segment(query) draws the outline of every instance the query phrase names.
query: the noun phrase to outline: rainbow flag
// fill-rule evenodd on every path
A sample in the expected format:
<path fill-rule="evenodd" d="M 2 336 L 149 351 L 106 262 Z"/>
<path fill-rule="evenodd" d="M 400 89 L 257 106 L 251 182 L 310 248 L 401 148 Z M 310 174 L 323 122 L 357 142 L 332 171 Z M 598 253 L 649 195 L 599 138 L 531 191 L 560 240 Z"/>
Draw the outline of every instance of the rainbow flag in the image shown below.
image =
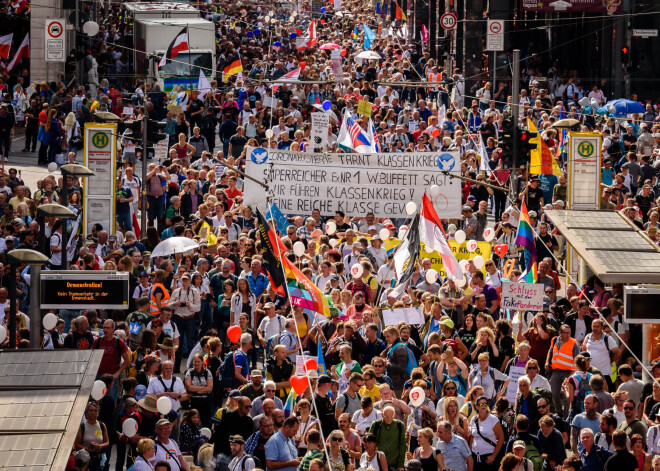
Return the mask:
<path fill-rule="evenodd" d="M 319 313 L 324 315 L 329 318 L 330 316 L 330 309 L 329 304 L 326 298 L 317 286 L 310 280 L 291 262 L 284 256 L 281 259 L 292 304 L 300 306 L 314 319 L 314 313 Z"/>
<path fill-rule="evenodd" d="M 528 117 L 527 122 L 529 132 L 536 133 L 536 137 L 529 140 L 529 142 L 536 145 L 535 149 L 530 150 L 530 173 L 537 175 L 541 174 L 561 176 L 562 174 L 560 169 L 555 159 L 547 145 L 541 137 L 541 135 L 532 121 Z"/>
<path fill-rule="evenodd" d="M 319 339 L 317 346 L 317 371 L 319 375 L 323 375 L 327 374 L 327 372 L 324 358 L 321 339 Z"/>
<path fill-rule="evenodd" d="M 531 224 L 525 202 L 522 200 L 521 213 L 517 231 L 516 244 L 524 247 L 526 256 L 526 268 L 520 278 L 525 280 L 528 283 L 536 283 L 538 279 L 537 268 L 537 260 L 535 240 L 535 236 Z"/>
<path fill-rule="evenodd" d="M 283 408 L 285 418 L 289 417 L 293 413 L 295 406 L 297 394 L 293 388 L 291 388 L 288 396 Z"/>
<path fill-rule="evenodd" d="M 407 17 L 397 2 L 395 0 L 395 19 L 400 19 L 404 21 L 407 21 Z"/>
<path fill-rule="evenodd" d="M 564 150 L 564 146 L 566 142 L 566 129 L 561 129 L 559 133 L 559 142 L 556 147 L 555 156 L 556 159 L 559 159 L 562 154 Z M 560 119 L 561 120 L 565 119 L 565 114 L 563 106 L 561 104 Z"/>

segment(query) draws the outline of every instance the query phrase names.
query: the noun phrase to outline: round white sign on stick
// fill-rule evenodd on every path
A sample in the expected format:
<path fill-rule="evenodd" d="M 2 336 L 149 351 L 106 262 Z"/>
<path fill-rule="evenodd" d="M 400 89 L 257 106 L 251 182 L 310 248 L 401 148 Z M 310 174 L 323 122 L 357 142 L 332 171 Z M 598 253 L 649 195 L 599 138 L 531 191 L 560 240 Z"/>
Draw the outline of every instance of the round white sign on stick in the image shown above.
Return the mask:
<path fill-rule="evenodd" d="M 274 133 L 272 132 L 274 131 L 270 130 L 271 129 L 265 131 L 265 135 L 268 139 L 272 138 Z"/>
<path fill-rule="evenodd" d="M 422 405 L 425 399 L 425 394 L 424 390 L 420 387 L 415 387 L 411 389 L 410 394 L 410 402 L 414 407 L 418 407 Z"/>
<path fill-rule="evenodd" d="M 484 230 L 483 237 L 484 235 L 484 239 L 487 243 L 493 240 L 495 235 L 495 231 L 493 227 L 486 227 Z"/>
<path fill-rule="evenodd" d="M 332 248 L 336 247 L 338 244 L 338 240 L 336 239 L 330 239 L 329 243 Z"/>
<path fill-rule="evenodd" d="M 357 279 L 359 278 L 363 275 L 364 269 L 362 265 L 358 263 L 356 263 L 351 269 L 351 273 L 353 277 L 353 278 Z"/>
<path fill-rule="evenodd" d="M 331 220 L 327 222 L 325 227 L 326 229 L 326 234 L 328 235 L 332 235 L 336 233 L 337 227 L 336 222 Z"/>
<path fill-rule="evenodd" d="M 435 283 L 438 279 L 439 275 L 437 271 L 434 269 L 429 269 L 425 274 L 425 278 L 428 283 L 431 284 Z"/>
<path fill-rule="evenodd" d="M 417 209 L 417 205 L 415 202 L 411 201 L 406 204 L 406 212 L 409 216 L 414 215 Z"/>
<path fill-rule="evenodd" d="M 0 325 L 0 344 L 4 342 L 6 340 L 7 336 L 7 331 L 5 327 Z"/>
<path fill-rule="evenodd" d="M 441 190 L 440 186 L 436 185 L 432 185 L 430 189 L 430 193 L 433 198 L 435 198 L 439 196 L 441 192 Z"/>
<path fill-rule="evenodd" d="M 200 429 L 200 434 L 208 439 L 210 439 L 212 435 L 212 433 L 210 429 L 205 427 Z"/>
<path fill-rule="evenodd" d="M 466 272 L 469 264 L 469 261 L 465 259 L 459 261 L 459 265 L 463 271 L 464 272 Z"/>
<path fill-rule="evenodd" d="M 477 242 L 473 239 L 472 239 L 467 242 L 466 247 L 469 253 L 470 252 L 474 252 L 477 248 L 478 246 Z"/>

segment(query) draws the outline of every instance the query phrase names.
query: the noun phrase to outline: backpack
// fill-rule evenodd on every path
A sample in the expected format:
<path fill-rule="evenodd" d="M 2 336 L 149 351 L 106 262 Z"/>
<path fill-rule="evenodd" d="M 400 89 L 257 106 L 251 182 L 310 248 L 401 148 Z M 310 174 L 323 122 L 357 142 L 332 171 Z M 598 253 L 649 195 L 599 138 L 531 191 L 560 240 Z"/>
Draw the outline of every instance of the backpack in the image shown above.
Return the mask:
<path fill-rule="evenodd" d="M 391 347 L 388 356 L 388 360 L 390 360 L 393 354 L 394 350 L 400 346 L 404 346 L 406 348 L 408 355 L 408 361 L 406 365 L 406 372 L 408 376 L 409 376 L 414 368 L 417 367 L 417 362 L 412 352 L 408 346 L 401 342 L 398 342 Z"/>
<path fill-rule="evenodd" d="M 618 140 L 612 137 L 610 137 L 611 143 L 607 150 L 610 157 L 617 159 L 621 158 L 623 155 L 623 150 Z"/>
<path fill-rule="evenodd" d="M 421 427 L 424 428 L 429 427 L 427 428 L 435 429 L 436 427 L 436 420 L 432 417 L 431 413 L 426 411 L 422 411 L 421 423 Z M 429 400 L 426 402 L 428 403 L 431 401 Z"/>
<path fill-rule="evenodd" d="M 578 381 L 577 393 L 574 397 L 571 405 L 571 409 L 569 415 L 569 422 L 572 422 L 573 418 L 578 414 L 584 412 L 584 400 L 586 396 L 593 392 L 589 383 L 592 376 L 591 373 L 587 373 L 586 378 L 583 379 L 575 374 L 571 375 Z"/>
<path fill-rule="evenodd" d="M 552 392 L 547 389 L 541 387 L 537 387 L 531 392 L 534 394 L 545 399 L 548 403 L 550 408 L 550 412 L 554 413 L 554 405 L 552 401 Z"/>
<path fill-rule="evenodd" d="M 373 424 L 375 427 L 373 433 L 376 436 L 377 442 L 380 442 L 380 434 L 382 429 L 383 421 L 384 420 L 381 419 L 374 421 Z M 402 422 L 398 420 L 395 420 L 396 425 L 397 423 L 397 428 L 400 435 L 404 434 L 404 427 Z"/>
<path fill-rule="evenodd" d="M 233 388 L 236 384 L 235 377 L 235 369 L 236 365 L 235 360 L 235 356 L 238 350 L 236 350 L 227 354 L 219 370 L 220 382 L 221 386 Z"/>
<path fill-rule="evenodd" d="M 128 376 L 135 378 L 142 367 L 145 361 L 146 356 L 148 356 L 150 352 L 147 348 L 142 347 L 133 351 L 130 358 L 130 365 L 128 371 Z"/>
<path fill-rule="evenodd" d="M 531 444 L 527 444 L 525 448 L 525 458 L 529 459 L 532 462 L 534 471 L 542 471 L 543 467 L 543 459 L 539 451 L 535 445 Z"/>

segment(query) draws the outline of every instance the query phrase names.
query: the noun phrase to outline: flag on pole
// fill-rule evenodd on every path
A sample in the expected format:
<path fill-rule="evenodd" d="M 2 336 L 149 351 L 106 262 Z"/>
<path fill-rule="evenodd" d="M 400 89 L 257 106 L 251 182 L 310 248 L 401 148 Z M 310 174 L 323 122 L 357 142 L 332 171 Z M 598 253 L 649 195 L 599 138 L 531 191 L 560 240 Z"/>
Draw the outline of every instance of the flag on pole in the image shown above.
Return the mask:
<path fill-rule="evenodd" d="M 461 279 L 463 276 L 463 272 L 451 248 L 446 240 L 442 224 L 435 210 L 431 201 L 425 193 L 422 199 L 422 208 L 420 213 L 419 236 L 420 242 L 424 243 L 426 252 L 436 252 L 440 253 L 444 268 L 449 279 Z"/>
<path fill-rule="evenodd" d="M 266 214 L 266 220 L 272 220 L 275 224 L 275 232 L 279 231 L 283 233 L 288 225 L 288 222 L 286 218 L 282 213 L 278 206 L 274 203 L 272 203 Z"/>
<path fill-rule="evenodd" d="M 520 280 L 524 280 L 528 283 L 534 283 L 538 280 L 537 267 L 537 256 L 536 251 L 535 238 L 528 212 L 524 199 L 521 204 L 521 211 L 515 243 L 517 245 L 523 246 L 525 249 L 526 267 L 524 273 L 520 276 Z"/>
<path fill-rule="evenodd" d="M 370 49 L 373 40 L 376 36 L 374 32 L 366 25 L 368 24 L 364 24 L 364 49 L 366 50 Z"/>
<path fill-rule="evenodd" d="M 223 70 L 224 77 L 224 81 L 227 82 L 230 76 L 235 75 L 243 71 L 240 55 L 237 51 L 237 55 L 233 58 Z"/>
<path fill-rule="evenodd" d="M 211 86 L 202 69 L 200 67 L 200 73 L 198 81 L 198 89 L 200 94 L 202 98 L 204 98 L 208 92 L 212 90 Z"/>
<path fill-rule="evenodd" d="M 139 240 L 141 236 L 141 232 L 136 212 L 135 213 L 134 207 L 132 203 L 129 204 L 130 209 L 131 219 L 133 230 L 136 236 L 136 239 Z"/>
<path fill-rule="evenodd" d="M 422 25 L 421 34 L 422 41 L 425 43 L 428 43 L 430 38 L 430 34 L 428 28 L 427 29 L 426 25 Z"/>
<path fill-rule="evenodd" d="M 13 33 L 11 33 L 11 34 L 3 36 L 0 37 L 0 57 L 4 58 L 8 58 L 9 56 L 10 51 L 13 37 Z"/>
<path fill-rule="evenodd" d="M 322 346 L 322 343 L 319 338 L 319 340 L 317 344 L 317 369 L 319 376 L 327 374 L 326 366 L 325 364 Z"/>
<path fill-rule="evenodd" d="M 289 417 L 293 413 L 295 405 L 297 394 L 293 388 L 291 388 L 284 406 L 283 409 L 285 418 Z"/>
<path fill-rule="evenodd" d="M 489 164 L 490 158 L 487 151 L 484 141 L 483 137 L 480 133 L 479 138 L 480 143 L 479 148 L 479 156 L 481 157 L 480 170 L 481 171 L 485 172 L 486 176 L 490 177 L 492 175 L 492 171 Z"/>
<path fill-rule="evenodd" d="M 261 239 L 262 257 L 262 262 L 267 275 L 273 290 L 284 297 L 286 296 L 285 279 L 283 270 L 280 259 L 281 255 L 288 250 L 286 248 L 264 217 L 259 208 L 256 209 L 258 223 L 257 230 Z"/>
<path fill-rule="evenodd" d="M 289 72 L 278 79 L 284 82 L 295 81 L 297 81 L 299 77 L 301 70 L 301 68 L 297 68 Z M 277 90 L 283 85 L 278 83 L 279 84 L 275 84 L 271 85 L 272 92 L 274 95 L 277 91 Z"/>
<path fill-rule="evenodd" d="M 188 40 L 188 35 L 187 28 L 183 28 L 180 33 L 176 36 L 169 46 L 166 52 L 160 61 L 158 67 L 160 68 L 164 66 L 168 63 L 180 53 L 182 52 L 189 51 Z"/>
<path fill-rule="evenodd" d="M 368 136 L 371 142 L 371 148 L 374 153 L 380 153 L 382 149 L 379 140 L 374 124 L 371 118 L 369 118 L 368 127 Z"/>
<path fill-rule="evenodd" d="M 397 279 L 397 285 L 390 295 L 396 298 L 404 292 L 413 273 L 420 253 L 420 232 L 419 225 L 420 217 L 418 213 L 415 217 L 398 248 L 394 254 L 394 262 Z"/>
<path fill-rule="evenodd" d="M 338 139 L 338 144 L 345 149 L 361 153 L 373 153 L 372 143 L 368 136 L 368 132 L 364 131 L 354 118 L 349 115 L 347 110 L 341 126 Z"/>
<path fill-rule="evenodd" d="M 14 57 L 7 67 L 6 66 L 5 72 L 11 71 L 19 61 L 25 58 L 29 57 L 29 32 L 25 37 L 16 53 Z"/>
<path fill-rule="evenodd" d="M 555 159 L 547 145 L 543 140 L 534 123 L 528 118 L 527 120 L 528 126 L 528 130 L 533 133 L 535 132 L 538 135 L 528 141 L 532 144 L 536 144 L 536 149 L 530 149 L 530 174 L 538 174 L 562 176 L 561 171 Z"/>
<path fill-rule="evenodd" d="M 298 52 L 305 50 L 312 47 L 318 43 L 318 39 L 315 20 L 312 20 L 308 28 L 306 35 L 297 39 L 296 43 Z"/>
<path fill-rule="evenodd" d="M 400 19 L 404 21 L 407 21 L 407 17 L 399 5 L 398 2 L 395 1 L 395 17 L 396 19 Z"/>
<path fill-rule="evenodd" d="M 302 307 L 311 317 L 315 318 L 315 313 L 322 314 L 329 318 L 330 316 L 330 309 L 328 301 L 319 288 L 309 279 L 291 262 L 286 257 L 282 256 L 281 260 L 285 275 L 292 305 Z"/>

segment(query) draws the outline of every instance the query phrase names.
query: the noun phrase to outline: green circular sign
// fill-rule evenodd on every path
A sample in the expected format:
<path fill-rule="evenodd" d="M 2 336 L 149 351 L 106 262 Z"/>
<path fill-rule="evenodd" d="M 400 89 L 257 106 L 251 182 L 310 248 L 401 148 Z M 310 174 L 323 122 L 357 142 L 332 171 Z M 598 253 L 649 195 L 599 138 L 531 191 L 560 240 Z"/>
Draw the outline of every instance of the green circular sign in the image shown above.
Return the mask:
<path fill-rule="evenodd" d="M 106 133 L 102 132 L 96 132 L 92 137 L 92 144 L 97 148 L 104 148 L 109 144 L 109 140 Z"/>
<path fill-rule="evenodd" d="M 584 158 L 591 156 L 593 154 L 594 150 L 593 144 L 587 141 L 584 141 L 578 145 L 577 150 L 580 156 Z"/>

